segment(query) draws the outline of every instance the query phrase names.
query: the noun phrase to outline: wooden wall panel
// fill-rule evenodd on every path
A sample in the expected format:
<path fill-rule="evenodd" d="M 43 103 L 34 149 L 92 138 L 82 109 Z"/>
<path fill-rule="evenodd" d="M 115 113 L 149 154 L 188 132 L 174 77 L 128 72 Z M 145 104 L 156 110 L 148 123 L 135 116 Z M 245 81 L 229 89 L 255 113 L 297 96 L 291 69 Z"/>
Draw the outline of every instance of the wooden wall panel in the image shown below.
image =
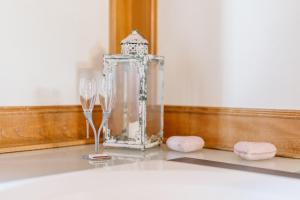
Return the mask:
<path fill-rule="evenodd" d="M 165 139 L 173 135 L 195 135 L 203 137 L 206 143 L 205 147 L 210 148 L 226 150 L 232 150 L 233 145 L 238 141 L 244 140 L 255 141 L 265 141 L 274 143 L 278 149 L 277 155 L 287 157 L 300 158 L 300 111 L 278 110 L 252 109 L 224 108 L 201 107 L 179 106 L 165 106 L 165 121 L 164 123 Z M 85 121 L 82 112 L 81 106 L 46 106 L 44 107 L 20 107 L 0 108 L 0 153 L 68 146 L 93 143 L 92 136 L 90 140 L 85 140 Z M 95 121 L 99 123 L 101 119 L 100 108 L 96 106 L 94 117 Z"/>
<path fill-rule="evenodd" d="M 149 44 L 149 52 L 155 55 L 156 51 L 156 4 L 157 4 L 156 0 L 110 0 L 110 46 L 110 53 L 120 53 L 120 44 L 121 40 L 125 38 L 132 30 L 136 29 L 148 40 Z"/>
<path fill-rule="evenodd" d="M 8 152 L 29 150 L 68 146 L 84 144 L 88 144 L 92 142 L 92 140 L 86 140 L 86 128 L 81 106 L 43 106 L 39 107 L 0 107 L 0 153 Z M 100 122 L 101 115 L 99 109 L 96 109 L 94 117 L 97 122 Z"/>
<path fill-rule="evenodd" d="M 277 155 L 287 157 L 300 158 L 300 111 L 278 110 L 252 109 L 224 108 L 196 107 L 180 106 L 165 106 L 165 134 L 166 138 L 173 135 L 194 135 L 203 137 L 205 141 L 205 147 L 210 148 L 226 150 L 232 150 L 233 146 L 236 142 L 244 140 L 251 141 L 264 141 L 274 143 L 278 149 Z"/>

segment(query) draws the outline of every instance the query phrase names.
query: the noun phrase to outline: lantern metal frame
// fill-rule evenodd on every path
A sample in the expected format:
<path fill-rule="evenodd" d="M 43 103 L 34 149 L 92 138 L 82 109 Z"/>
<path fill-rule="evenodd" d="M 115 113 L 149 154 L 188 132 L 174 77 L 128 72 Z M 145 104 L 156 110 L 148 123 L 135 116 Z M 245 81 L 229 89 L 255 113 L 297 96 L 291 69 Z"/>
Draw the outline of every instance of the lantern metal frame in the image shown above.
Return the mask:
<path fill-rule="evenodd" d="M 113 74 L 118 64 L 118 63 L 127 62 L 137 65 L 138 73 L 139 84 L 138 101 L 138 118 L 139 130 L 135 137 L 134 141 L 127 141 L 117 140 L 111 136 L 111 131 L 106 125 L 103 130 L 104 134 L 103 141 L 103 145 L 106 147 L 124 147 L 145 150 L 145 149 L 160 145 L 162 143 L 163 133 L 163 95 L 161 95 L 161 101 L 160 108 L 161 114 L 160 119 L 161 127 L 158 138 L 152 139 L 148 138 L 146 131 L 147 123 L 146 124 L 147 110 L 147 99 L 148 95 L 147 76 L 147 72 L 149 65 L 149 61 L 155 61 L 159 63 L 160 70 L 163 72 L 164 59 L 162 56 L 150 55 L 148 53 L 148 43 L 137 31 L 133 31 L 130 35 L 121 42 L 122 50 L 122 54 L 116 55 L 104 55 L 103 60 L 104 67 L 103 72 L 104 76 Z M 163 92 L 163 81 L 161 87 Z"/>

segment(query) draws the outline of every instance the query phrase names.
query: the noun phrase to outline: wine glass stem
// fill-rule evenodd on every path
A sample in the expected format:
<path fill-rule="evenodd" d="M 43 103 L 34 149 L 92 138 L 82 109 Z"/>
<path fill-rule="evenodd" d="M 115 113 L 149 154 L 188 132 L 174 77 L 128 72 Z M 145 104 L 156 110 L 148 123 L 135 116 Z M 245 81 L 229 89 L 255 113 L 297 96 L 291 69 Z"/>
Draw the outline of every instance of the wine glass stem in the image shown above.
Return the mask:
<path fill-rule="evenodd" d="M 93 122 L 92 116 L 92 112 L 84 112 L 84 114 L 87 120 L 91 126 L 94 134 L 95 149 L 95 153 L 99 153 L 99 137 L 98 137 L 96 129 Z"/>
<path fill-rule="evenodd" d="M 87 119 L 86 122 L 86 139 L 89 139 L 89 123 Z"/>
<path fill-rule="evenodd" d="M 104 126 L 104 124 L 105 126 L 109 115 L 109 113 L 107 112 L 103 112 L 101 125 L 100 126 L 98 130 L 98 136 L 97 134 L 98 140 L 99 142 L 100 139 L 101 130 L 102 130 Z M 103 138 L 104 140 L 104 137 Z"/>

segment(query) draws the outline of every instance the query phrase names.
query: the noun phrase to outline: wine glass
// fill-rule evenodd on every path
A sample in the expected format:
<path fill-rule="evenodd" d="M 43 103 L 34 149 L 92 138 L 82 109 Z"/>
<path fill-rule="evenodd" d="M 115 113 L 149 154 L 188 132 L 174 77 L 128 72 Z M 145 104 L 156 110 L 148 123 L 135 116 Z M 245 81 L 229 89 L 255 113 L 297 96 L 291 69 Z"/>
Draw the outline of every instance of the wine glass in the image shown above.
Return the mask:
<path fill-rule="evenodd" d="M 79 83 L 79 87 L 80 99 L 85 117 L 88 122 L 92 128 L 94 136 L 95 148 L 95 153 L 91 154 L 88 155 L 88 159 L 94 161 L 112 158 L 108 155 L 104 153 L 100 153 L 99 143 L 100 139 L 100 133 L 106 118 L 107 117 L 103 117 L 102 120 L 101 126 L 98 132 L 97 132 L 93 121 L 92 114 L 96 99 L 100 90 L 98 90 L 98 88 L 102 88 L 106 86 L 106 82 L 103 78 L 102 73 L 100 76 L 96 76 L 99 74 L 94 71 L 86 71 L 86 73 L 82 73 L 80 77 Z M 104 91 L 108 91 L 110 90 L 106 90 Z"/>
<path fill-rule="evenodd" d="M 95 145 L 95 153 L 99 153 L 99 143 L 97 135 L 96 129 L 93 122 L 92 115 L 93 110 L 97 96 L 97 83 L 96 78 L 90 75 L 82 75 L 84 76 L 80 77 L 79 84 L 79 88 L 80 100 L 84 114 L 85 117 L 91 126 L 94 133 Z"/>
<path fill-rule="evenodd" d="M 103 112 L 102 113 L 102 121 L 100 126 L 98 130 L 98 135 L 99 137 L 102 129 L 107 126 L 107 121 L 110 115 L 112 109 L 113 97 L 113 78 L 111 73 L 107 73 L 109 74 L 101 75 L 98 82 L 98 93 L 101 107 Z"/>

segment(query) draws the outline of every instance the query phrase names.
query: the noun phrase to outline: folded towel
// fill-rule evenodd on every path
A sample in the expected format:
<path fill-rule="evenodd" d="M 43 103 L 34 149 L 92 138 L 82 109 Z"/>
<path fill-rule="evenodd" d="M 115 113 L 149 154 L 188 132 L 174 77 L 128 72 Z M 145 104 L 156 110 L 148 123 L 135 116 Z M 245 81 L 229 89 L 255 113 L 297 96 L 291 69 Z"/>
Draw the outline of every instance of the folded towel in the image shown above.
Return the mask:
<path fill-rule="evenodd" d="M 166 142 L 167 146 L 172 150 L 182 152 L 189 152 L 196 151 L 202 149 L 204 145 L 204 141 L 201 137 L 195 136 L 173 136 L 169 138 L 168 138 Z"/>
<path fill-rule="evenodd" d="M 243 141 L 236 143 L 234 146 L 234 153 L 241 157 L 242 159 L 251 160 L 261 160 L 273 158 L 276 154 L 277 150 L 275 146 L 273 144 L 265 142 L 252 142 Z"/>

